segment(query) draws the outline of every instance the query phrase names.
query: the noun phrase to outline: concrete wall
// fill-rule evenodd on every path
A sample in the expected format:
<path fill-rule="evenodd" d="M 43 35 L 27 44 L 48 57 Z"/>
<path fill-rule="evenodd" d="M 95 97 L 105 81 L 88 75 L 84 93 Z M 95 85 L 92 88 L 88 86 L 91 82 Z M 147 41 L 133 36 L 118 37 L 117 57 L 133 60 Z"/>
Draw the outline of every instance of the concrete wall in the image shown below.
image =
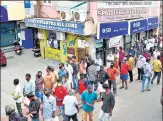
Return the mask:
<path fill-rule="evenodd" d="M 6 5 L 7 6 L 8 16 L 9 21 L 18 20 L 23 20 L 25 18 L 24 3 L 23 1 L 1 1 L 1 5 Z"/>

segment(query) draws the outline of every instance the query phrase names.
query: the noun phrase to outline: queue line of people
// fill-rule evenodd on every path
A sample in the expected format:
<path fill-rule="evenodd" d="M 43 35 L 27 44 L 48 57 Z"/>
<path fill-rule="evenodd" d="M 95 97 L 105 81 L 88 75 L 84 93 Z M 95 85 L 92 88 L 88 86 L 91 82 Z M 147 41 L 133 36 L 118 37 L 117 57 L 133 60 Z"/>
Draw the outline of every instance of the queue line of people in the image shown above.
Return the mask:
<path fill-rule="evenodd" d="M 47 74 L 44 78 L 41 71 L 37 72 L 35 82 L 31 79 L 31 75 L 26 73 L 26 83 L 23 89 L 23 96 L 21 96 L 21 88 L 19 83 L 19 79 L 14 79 L 15 90 L 12 94 L 14 98 L 20 117 L 24 117 L 21 106 L 22 98 L 30 100 L 28 102 L 24 102 L 25 106 L 30 110 L 26 114 L 30 114 L 32 121 L 39 121 L 39 111 L 41 108 L 43 115 L 43 121 L 50 121 L 57 117 L 56 116 L 57 106 L 64 121 L 70 121 L 71 118 L 74 121 L 78 121 L 77 112 L 79 111 L 78 102 L 73 93 L 79 93 L 81 98 L 82 104 L 82 120 L 87 121 L 87 114 L 89 117 L 89 121 L 93 121 L 93 117 L 94 103 L 99 101 L 103 101 L 99 117 L 99 121 L 102 121 L 105 113 L 108 119 L 109 120 L 112 115 L 112 111 L 114 107 L 115 103 L 115 96 L 117 92 L 116 82 L 116 78 L 119 74 L 122 81 L 122 85 L 119 89 L 128 89 L 128 83 L 127 81 L 130 76 L 130 82 L 133 82 L 133 69 L 135 64 L 135 60 L 137 61 L 138 75 L 138 80 L 142 80 L 142 87 L 141 91 L 144 92 L 145 80 L 148 79 L 148 83 L 146 87 L 148 92 L 150 89 L 150 82 L 152 85 L 156 76 L 158 75 L 157 84 L 160 84 L 160 79 L 161 75 L 162 67 L 160 59 L 160 54 L 153 52 L 154 61 L 152 61 L 152 65 L 150 62 L 152 57 L 144 47 L 144 53 L 140 52 L 138 58 L 135 59 L 136 52 L 135 52 L 133 46 L 130 51 L 129 55 L 124 52 L 122 47 L 119 48 L 119 57 L 110 53 L 109 57 L 113 55 L 114 59 L 112 58 L 108 58 L 108 66 L 106 71 L 102 65 L 102 61 L 98 57 L 98 61 L 94 61 L 88 54 L 77 65 L 76 60 L 74 55 L 71 60 L 67 60 L 67 64 L 60 63 L 58 73 L 53 67 L 49 66 L 46 68 Z M 152 66 L 153 65 L 154 75 L 151 82 L 150 78 L 152 75 Z M 96 91 L 100 89 L 99 99 Z M 113 84 L 113 93 L 110 91 L 112 86 Z M 155 57 L 157 54 L 157 59 Z M 15 121 L 19 121 L 18 119 Z"/>

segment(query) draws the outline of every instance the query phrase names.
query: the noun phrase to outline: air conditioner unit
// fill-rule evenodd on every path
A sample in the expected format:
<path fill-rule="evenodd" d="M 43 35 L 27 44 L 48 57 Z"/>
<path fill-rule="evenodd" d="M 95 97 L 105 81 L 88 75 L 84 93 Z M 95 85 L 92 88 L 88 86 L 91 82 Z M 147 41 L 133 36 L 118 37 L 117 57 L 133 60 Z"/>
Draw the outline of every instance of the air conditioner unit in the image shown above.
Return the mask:
<path fill-rule="evenodd" d="M 56 32 L 56 40 L 65 40 L 65 33 L 61 32 Z"/>
<path fill-rule="evenodd" d="M 60 19 L 63 20 L 67 20 L 68 21 L 72 19 L 72 12 L 68 11 L 60 11 Z"/>
<path fill-rule="evenodd" d="M 78 11 L 74 12 L 73 17 L 74 15 L 74 21 L 78 21 L 83 22 L 86 20 L 87 16 L 87 12 L 76 12 Z"/>

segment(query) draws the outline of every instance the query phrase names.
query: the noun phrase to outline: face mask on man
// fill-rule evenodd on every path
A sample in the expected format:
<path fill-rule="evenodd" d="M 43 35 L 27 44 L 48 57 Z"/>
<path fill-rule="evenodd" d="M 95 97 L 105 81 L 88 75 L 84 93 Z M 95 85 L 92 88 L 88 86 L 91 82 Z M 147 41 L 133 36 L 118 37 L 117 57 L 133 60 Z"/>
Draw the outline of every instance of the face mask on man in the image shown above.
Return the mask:
<path fill-rule="evenodd" d="M 44 95 L 48 97 L 49 97 L 50 94 L 48 93 L 46 94 Z"/>

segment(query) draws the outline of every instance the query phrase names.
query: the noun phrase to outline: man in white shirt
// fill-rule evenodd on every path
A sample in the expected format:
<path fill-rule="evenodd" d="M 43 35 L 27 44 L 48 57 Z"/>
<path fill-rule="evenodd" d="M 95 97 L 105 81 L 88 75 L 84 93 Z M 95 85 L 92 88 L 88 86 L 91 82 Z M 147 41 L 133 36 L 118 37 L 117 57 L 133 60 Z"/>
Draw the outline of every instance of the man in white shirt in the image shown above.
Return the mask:
<path fill-rule="evenodd" d="M 66 121 L 70 121 L 72 119 L 74 121 L 78 121 L 77 114 L 77 112 L 79 112 L 78 102 L 76 97 L 74 95 L 73 97 L 74 91 L 72 90 L 73 89 L 69 90 L 69 95 L 65 96 L 63 102 L 64 111 L 66 116 Z"/>
<path fill-rule="evenodd" d="M 43 121 L 51 121 L 59 119 L 58 118 L 58 117 L 55 116 L 56 106 L 56 98 L 55 97 L 51 95 L 51 90 L 47 88 L 46 89 L 45 87 L 44 92 L 42 103 L 43 107 L 42 106 Z"/>
<path fill-rule="evenodd" d="M 62 79 L 63 85 L 67 90 L 68 92 L 71 88 L 71 84 L 69 83 L 67 75 L 62 76 Z"/>
<path fill-rule="evenodd" d="M 160 57 L 160 53 L 157 48 L 156 48 L 154 52 L 153 53 L 153 57 L 155 61 L 159 55 Z"/>
<path fill-rule="evenodd" d="M 65 65 L 65 69 L 67 70 L 68 74 L 68 80 L 71 85 L 72 88 L 73 82 L 73 77 L 72 79 L 73 72 L 73 68 L 71 64 L 70 65 L 70 60 L 67 60 L 67 63 Z"/>
<path fill-rule="evenodd" d="M 142 80 L 143 77 L 142 72 L 142 68 L 146 61 L 145 57 L 142 55 L 141 54 L 138 58 L 137 64 L 138 74 L 138 80 Z"/>
<path fill-rule="evenodd" d="M 21 86 L 19 84 L 19 79 L 14 79 L 13 83 L 15 87 L 14 91 L 12 93 L 13 99 L 15 100 L 17 109 L 19 113 L 20 116 L 23 117 L 22 109 L 21 105 L 22 99 L 23 98 L 22 93 Z"/>
<path fill-rule="evenodd" d="M 107 61 L 107 67 L 110 67 L 111 63 L 114 62 L 114 54 L 113 56 L 112 51 L 110 51 L 110 52 L 106 59 Z"/>
<path fill-rule="evenodd" d="M 102 58 L 101 60 L 100 55 L 98 55 L 96 61 L 97 67 L 97 71 L 101 70 L 100 69 L 100 65 L 101 67 L 103 63 L 102 62 Z"/>

